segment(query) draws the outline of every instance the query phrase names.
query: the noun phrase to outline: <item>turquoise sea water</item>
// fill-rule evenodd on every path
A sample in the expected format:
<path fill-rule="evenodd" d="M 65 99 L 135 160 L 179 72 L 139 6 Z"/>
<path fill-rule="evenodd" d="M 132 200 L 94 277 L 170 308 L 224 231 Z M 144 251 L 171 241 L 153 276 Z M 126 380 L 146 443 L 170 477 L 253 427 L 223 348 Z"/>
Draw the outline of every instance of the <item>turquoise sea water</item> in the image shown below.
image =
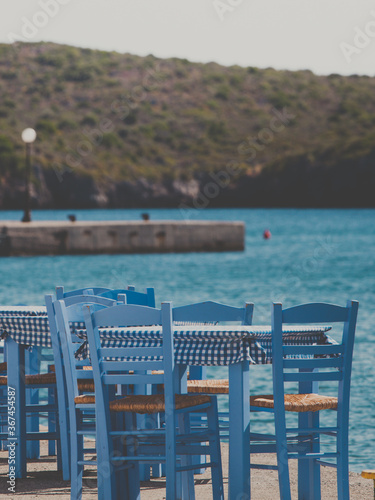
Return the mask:
<path fill-rule="evenodd" d="M 63 285 L 69 289 L 95 284 L 117 288 L 133 284 L 140 288 L 155 286 L 157 302 L 170 299 L 176 305 L 197 301 L 211 299 L 237 305 L 247 301 L 255 302 L 254 324 L 270 324 L 270 305 L 272 301 L 282 301 L 285 306 L 312 301 L 327 301 L 344 305 L 347 299 L 359 299 L 360 305 L 353 365 L 350 431 L 350 469 L 356 471 L 374 467 L 375 433 L 375 231 L 375 210 L 217 209 L 183 213 L 177 210 L 147 210 L 152 220 L 165 219 L 183 220 L 188 215 L 190 219 L 237 220 L 246 222 L 246 248 L 244 252 L 134 255 L 63 256 L 0 258 L 1 279 L 0 304 L 42 304 L 46 293 L 53 293 L 55 285 Z M 33 211 L 33 219 L 55 219 L 66 220 L 67 213 L 76 213 L 78 220 L 109 220 L 140 219 L 141 210 L 70 210 L 66 211 Z M 251 387 L 254 393 L 270 393 L 270 366 L 251 367 Z M 0 220 L 21 219 L 21 212 L 4 211 L 0 213 Z M 214 368 L 215 376 L 226 377 L 226 368 Z M 263 240 L 262 235 L 266 227 L 272 232 L 271 240 Z M 255 418 L 254 430 L 260 420 Z"/>

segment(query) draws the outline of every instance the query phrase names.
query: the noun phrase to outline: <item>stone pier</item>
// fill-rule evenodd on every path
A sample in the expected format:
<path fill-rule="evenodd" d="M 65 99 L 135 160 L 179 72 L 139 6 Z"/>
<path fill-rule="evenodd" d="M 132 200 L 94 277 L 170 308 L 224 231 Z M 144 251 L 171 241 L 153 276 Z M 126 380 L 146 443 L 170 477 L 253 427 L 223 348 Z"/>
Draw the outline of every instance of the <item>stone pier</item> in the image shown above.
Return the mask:
<path fill-rule="evenodd" d="M 66 254 L 143 253 L 194 252 L 213 252 L 240 251 L 244 250 L 244 240 L 245 226 L 243 222 L 189 221 L 77 221 L 36 221 L 25 223 L 14 221 L 0 221 L 0 255 L 5 256 L 50 255 Z"/>

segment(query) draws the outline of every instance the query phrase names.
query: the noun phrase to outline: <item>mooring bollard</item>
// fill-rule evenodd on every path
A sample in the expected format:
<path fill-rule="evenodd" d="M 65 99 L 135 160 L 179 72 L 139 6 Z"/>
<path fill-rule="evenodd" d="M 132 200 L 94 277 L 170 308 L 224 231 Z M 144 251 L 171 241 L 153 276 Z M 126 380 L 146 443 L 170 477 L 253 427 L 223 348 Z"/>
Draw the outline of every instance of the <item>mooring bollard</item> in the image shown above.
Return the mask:
<path fill-rule="evenodd" d="M 373 479 L 374 483 L 374 500 L 375 500 L 375 470 L 364 470 L 363 472 L 362 470 L 361 476 L 368 479 Z"/>

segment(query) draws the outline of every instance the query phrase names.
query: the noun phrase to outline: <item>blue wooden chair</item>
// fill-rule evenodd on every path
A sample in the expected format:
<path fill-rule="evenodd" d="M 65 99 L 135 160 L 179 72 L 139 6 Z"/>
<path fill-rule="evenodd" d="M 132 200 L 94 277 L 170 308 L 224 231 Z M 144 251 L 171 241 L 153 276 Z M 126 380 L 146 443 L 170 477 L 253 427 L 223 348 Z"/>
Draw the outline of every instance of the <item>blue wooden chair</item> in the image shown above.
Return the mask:
<path fill-rule="evenodd" d="M 106 291 L 99 294 L 98 295 L 116 300 L 119 295 L 126 295 L 126 304 L 131 304 L 142 305 L 150 307 L 155 307 L 155 295 L 154 288 L 147 288 L 145 293 L 135 291 L 135 287 L 130 286 L 126 289 L 115 289 Z"/>
<path fill-rule="evenodd" d="M 216 398 L 212 396 L 179 394 L 179 370 L 174 363 L 172 310 L 170 303 L 163 303 L 161 310 L 137 305 L 121 305 L 105 310 L 92 313 L 88 307 L 85 311 L 85 317 L 95 384 L 95 402 L 97 423 L 98 483 L 98 498 L 107 500 L 119 498 L 116 481 L 124 477 L 124 462 L 127 470 L 127 483 L 129 499 L 139 498 L 139 481 L 138 468 L 140 463 L 166 463 L 166 500 L 174 500 L 181 498 L 176 473 L 182 471 L 181 482 L 186 498 L 194 499 L 194 488 L 192 470 L 198 467 L 191 464 L 190 455 L 211 455 L 211 461 L 205 465 L 211 468 L 212 476 L 213 498 L 218 500 L 223 498 L 223 488 Z M 162 325 L 163 347 L 145 347 L 105 348 L 101 346 L 99 328 L 108 325 L 115 327 Z M 111 400 L 110 388 L 117 384 L 157 384 L 164 384 L 164 395 L 136 395 L 116 400 Z M 165 412 L 165 426 L 161 429 L 138 429 L 136 423 L 136 415 Z M 189 415 L 195 411 L 206 411 L 208 426 L 206 431 L 190 432 Z M 94 398 L 76 397 L 76 408 L 84 408 L 85 403 L 94 403 Z M 114 415 L 123 414 L 128 421 L 125 427 L 116 427 Z"/>
<path fill-rule="evenodd" d="M 58 443 L 57 457 L 58 459 L 57 464 L 59 470 L 61 467 L 60 454 L 60 444 L 59 431 L 55 424 L 57 421 L 58 408 L 56 400 L 56 378 L 53 372 L 43 373 L 29 374 L 25 376 L 26 400 L 26 413 L 23 415 L 16 415 L 17 418 L 26 418 L 27 428 L 26 436 L 27 444 L 38 441 L 53 441 Z M 30 391 L 33 391 L 33 396 L 41 390 L 47 389 L 51 394 L 48 402 L 39 401 L 39 394 L 37 398 L 30 397 Z M 50 425 L 47 431 L 40 431 L 40 420 L 47 417 L 49 424 L 53 423 L 53 431 Z M 37 458 L 39 455 L 39 449 L 32 448 L 27 447 L 27 454 L 28 458 Z M 7 375 L 0 375 L 0 387 L 7 387 Z M 0 432 L 0 440 L 7 440 L 7 426 L 5 426 L 5 431 Z M 0 413 L 6 415 L 7 406 L 5 405 L 0 407 Z M 49 446 L 49 454 L 55 454 L 55 449 L 53 445 L 53 452 Z M 28 421 L 33 424 L 30 427 Z"/>
<path fill-rule="evenodd" d="M 248 325 L 252 324 L 254 305 L 253 303 L 245 303 L 244 307 L 237 307 L 210 301 L 204 302 L 177 307 L 173 309 L 173 320 L 182 323 L 190 322 L 195 323 L 216 324 L 226 322 Z M 207 379 L 206 367 L 199 367 L 191 366 L 189 369 L 189 379 L 187 383 L 188 392 L 192 394 L 204 394 L 229 395 L 229 379 Z M 220 412 L 220 432 L 221 438 L 228 438 L 228 422 L 229 416 L 228 412 Z M 200 426 L 200 418 L 196 416 L 196 423 Z"/>
<path fill-rule="evenodd" d="M 254 305 L 253 303 L 245 303 L 243 308 L 223 304 L 211 301 L 207 301 L 199 303 L 191 304 L 173 308 L 173 321 L 181 323 L 192 323 L 215 324 L 226 322 L 248 325 L 252 324 Z M 205 367 L 190 367 L 189 371 L 188 390 L 189 393 L 222 394 L 229 394 L 229 383 L 228 379 L 206 379 L 206 371 Z"/>
<path fill-rule="evenodd" d="M 63 480 L 69 480 L 71 464 L 70 455 L 70 432 L 69 417 L 75 420 L 75 415 L 70 415 L 69 410 L 72 406 L 72 402 L 76 393 L 80 394 L 83 392 L 94 392 L 94 387 L 92 374 L 92 370 L 86 371 L 82 370 L 82 366 L 90 364 L 88 360 L 81 362 L 77 360 L 77 364 L 81 369 L 79 379 L 75 375 L 74 394 L 69 398 L 66 375 L 64 366 L 63 345 L 62 340 L 66 337 L 60 335 L 60 331 L 57 322 L 54 299 L 52 295 L 46 295 L 45 300 L 49 323 L 55 367 L 55 372 L 57 391 L 59 427 L 61 447 L 61 453 Z M 101 307 L 108 307 L 118 304 L 115 300 L 105 298 L 91 295 L 70 295 L 64 299 L 67 310 L 67 316 L 70 323 L 80 323 L 84 328 L 82 308 L 84 304 L 95 304 Z M 73 334 L 70 339 L 76 349 L 80 348 L 83 342 Z"/>
<path fill-rule="evenodd" d="M 272 452 L 276 450 L 277 455 L 280 495 L 283 500 L 291 499 L 289 476 L 288 459 L 295 459 L 299 460 L 298 475 L 299 498 L 319 500 L 321 496 L 320 491 L 320 465 L 329 465 L 337 468 L 338 500 L 349 500 L 348 451 L 349 400 L 352 358 L 358 303 L 350 300 L 345 307 L 323 303 L 315 303 L 302 305 L 283 310 L 280 303 L 273 304 L 272 319 L 273 395 L 261 396 L 250 396 L 250 406 L 252 411 L 270 411 L 274 413 L 275 423 L 275 447 L 263 442 L 271 440 L 273 436 L 254 437 L 250 447 L 252 453 Z M 343 330 L 341 342 L 333 345 L 283 345 L 282 336 L 282 327 L 283 323 L 296 324 L 321 323 L 326 324 L 343 323 Z M 332 410 L 336 413 L 334 425 L 320 426 L 319 415 L 322 410 Z M 321 438 L 325 435 L 337 437 L 334 451 L 321 452 Z M 298 412 L 299 420 L 297 427 L 286 427 L 286 412 Z M 319 394 L 319 382 L 325 382 L 325 388 L 330 383 L 335 385 L 335 396 Z M 298 388 L 296 393 L 285 392 L 285 383 L 297 383 Z"/>
<path fill-rule="evenodd" d="M 101 287 L 89 287 L 65 292 L 63 286 L 56 287 L 56 298 L 59 300 L 76 296 L 87 295 L 96 295 L 115 300 L 120 299 L 120 302 L 125 302 L 133 304 L 145 305 L 151 307 L 155 307 L 155 294 L 153 288 L 147 288 L 145 293 L 139 292 L 136 291 L 134 286 L 130 285 L 125 289 L 112 289 Z M 149 474 L 143 473 L 143 479 L 149 479 Z M 157 474 L 155 468 L 154 477 Z"/>
<path fill-rule="evenodd" d="M 173 310 L 173 318 L 176 322 L 185 324 L 190 323 L 217 324 L 227 322 L 246 325 L 252 325 L 254 303 L 245 303 L 244 307 L 237 307 L 210 301 L 203 302 L 176 307 Z M 215 394 L 219 396 L 229 396 L 229 379 L 207 378 L 207 367 L 190 366 L 188 376 L 187 385 L 188 393 L 193 394 Z M 228 439 L 229 435 L 229 411 L 221 411 L 219 414 L 219 427 L 221 439 Z M 198 429 L 202 424 L 202 417 L 197 413 L 192 420 L 192 426 Z M 205 459 L 202 455 L 200 460 L 201 466 L 204 467 Z M 205 468 L 202 468 L 199 472 L 203 473 Z"/>

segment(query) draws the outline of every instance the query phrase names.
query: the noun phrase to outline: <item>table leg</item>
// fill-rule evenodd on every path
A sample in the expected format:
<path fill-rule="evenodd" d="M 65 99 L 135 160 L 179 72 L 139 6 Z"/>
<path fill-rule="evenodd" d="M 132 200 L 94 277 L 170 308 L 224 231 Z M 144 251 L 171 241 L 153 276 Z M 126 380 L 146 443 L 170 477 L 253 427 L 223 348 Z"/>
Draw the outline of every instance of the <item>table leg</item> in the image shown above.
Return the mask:
<path fill-rule="evenodd" d="M 6 337 L 8 369 L 7 367 L 8 387 L 14 388 L 15 394 L 15 430 L 14 435 L 8 435 L 8 446 L 14 443 L 15 447 L 15 474 L 16 478 L 21 478 L 26 476 L 26 429 L 25 406 L 25 350 L 24 346 L 18 344 L 10 337 Z M 13 465 L 9 464 L 10 468 Z"/>
<path fill-rule="evenodd" d="M 207 377 L 207 367 L 205 366 L 190 366 L 189 369 L 189 379 L 192 380 L 199 380 L 206 379 Z"/>
<path fill-rule="evenodd" d="M 152 416 L 148 415 L 137 414 L 136 419 L 138 428 L 153 428 L 154 424 Z M 139 467 L 139 475 L 141 481 L 150 481 L 150 465 L 146 465 L 140 464 Z M 138 385 L 134 385 L 134 395 L 151 395 L 151 385 L 140 385 L 136 384 Z"/>
<path fill-rule="evenodd" d="M 243 361 L 240 363 L 234 364 L 229 366 L 229 500 L 250 500 L 250 415 L 249 392 L 249 361 Z"/>
<path fill-rule="evenodd" d="M 320 465 L 311 460 L 298 460 L 298 500 L 321 500 L 320 474 Z M 298 415 L 299 428 L 310 428 L 319 427 L 319 412 L 302 413 Z M 315 381 L 316 382 L 299 382 L 299 394 L 315 393 L 319 393 L 319 383 Z M 320 443 L 317 438 L 311 445 L 310 452 L 315 453 L 320 452 Z M 311 372 L 311 369 L 301 369 L 300 372 Z M 300 435 L 300 439 L 304 439 L 304 435 Z"/>
<path fill-rule="evenodd" d="M 298 500 L 321 500 L 320 477 L 320 465 L 311 460 L 302 460 L 298 460 Z M 299 427 L 307 428 L 319 427 L 319 412 L 302 413 L 298 414 L 299 420 Z M 319 441 L 312 443 L 310 449 L 311 453 L 316 453 L 320 451 Z M 304 438 L 302 434 L 300 438 Z"/>

